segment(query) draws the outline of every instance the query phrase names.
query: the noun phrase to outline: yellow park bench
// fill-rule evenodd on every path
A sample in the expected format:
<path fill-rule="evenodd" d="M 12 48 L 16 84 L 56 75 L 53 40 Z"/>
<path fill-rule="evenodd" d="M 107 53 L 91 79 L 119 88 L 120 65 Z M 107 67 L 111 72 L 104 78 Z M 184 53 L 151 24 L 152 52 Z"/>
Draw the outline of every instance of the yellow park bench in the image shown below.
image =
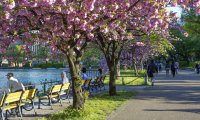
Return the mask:
<path fill-rule="evenodd" d="M 7 119 L 7 114 L 8 110 L 17 109 L 18 109 L 18 111 L 20 115 L 20 116 L 22 120 L 21 107 L 19 106 L 23 105 L 21 103 L 21 98 L 23 94 L 23 91 L 18 91 L 20 92 L 16 92 L 4 94 L 0 103 L 0 107 L 1 115 L 2 119 L 5 120 L 4 114 L 4 110 L 6 113 L 6 117 Z"/>
<path fill-rule="evenodd" d="M 5 97 L 5 92 L 2 97 L 1 99 L 0 97 L 0 108 L 1 118 L 4 119 L 4 116 L 2 110 L 3 104 Z"/>
<path fill-rule="evenodd" d="M 90 87 L 93 92 L 93 89 L 95 89 L 97 93 L 97 91 L 99 86 L 98 82 L 99 84 L 101 80 L 101 77 L 97 77 L 94 81 L 90 83 Z"/>
<path fill-rule="evenodd" d="M 35 110 L 34 101 L 35 96 L 37 91 L 36 89 L 28 89 L 30 90 L 25 90 L 22 96 L 21 100 L 22 108 L 28 111 L 31 111 L 33 108 L 35 115 L 37 114 Z"/>
<path fill-rule="evenodd" d="M 82 80 L 82 84 L 83 82 L 82 87 L 83 90 L 87 90 L 90 91 L 90 87 L 91 81 L 93 79 L 90 79 L 86 80 Z"/>
<path fill-rule="evenodd" d="M 38 109 L 40 109 L 40 104 L 46 105 L 41 101 L 44 100 L 48 100 L 48 105 L 52 106 L 51 107 L 51 109 L 53 109 L 52 104 L 52 99 L 54 98 L 58 100 L 56 101 L 59 101 L 62 107 L 62 101 L 60 97 L 62 97 L 60 95 L 62 88 L 63 84 L 57 84 L 59 85 L 54 85 L 49 89 L 45 95 L 38 98 L 39 102 L 38 100 Z"/>
<path fill-rule="evenodd" d="M 34 102 L 33 100 L 35 96 L 36 92 L 36 89 L 32 89 L 28 90 L 16 92 L 4 94 L 0 102 L 0 107 L 1 115 L 3 120 L 5 119 L 4 114 L 4 110 L 6 113 L 6 117 L 7 119 L 7 114 L 8 110 L 17 109 L 18 109 L 19 114 L 20 114 L 21 119 L 22 117 L 22 108 L 24 108 L 24 109 L 29 111 L 33 109 L 34 109 L 35 114 L 36 114 L 34 106 Z M 28 107 L 30 104 L 32 109 L 28 109 L 27 105 Z"/>
<path fill-rule="evenodd" d="M 91 88 L 95 88 L 97 92 L 98 88 L 100 89 L 100 91 L 103 86 L 105 91 L 104 79 L 105 81 L 106 76 L 100 76 L 99 78 L 98 76 L 92 84 L 90 84 Z"/>
<path fill-rule="evenodd" d="M 62 96 L 66 95 L 66 100 L 67 98 L 70 103 L 69 97 L 70 85 L 70 83 L 65 83 L 67 84 L 63 84 L 61 89 L 60 94 L 61 97 L 60 97 L 63 101 L 64 99 Z"/>
<path fill-rule="evenodd" d="M 104 79 L 105 81 L 106 76 L 101 76 L 100 81 L 99 83 L 98 83 L 100 87 L 100 91 L 102 87 L 103 87 L 105 91 Z"/>

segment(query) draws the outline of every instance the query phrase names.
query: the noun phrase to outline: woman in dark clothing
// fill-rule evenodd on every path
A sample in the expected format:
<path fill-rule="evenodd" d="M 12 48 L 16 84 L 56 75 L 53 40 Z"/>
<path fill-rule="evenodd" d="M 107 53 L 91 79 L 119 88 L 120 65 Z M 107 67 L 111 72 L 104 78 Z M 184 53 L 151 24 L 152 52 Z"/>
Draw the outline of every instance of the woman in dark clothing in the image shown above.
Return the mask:
<path fill-rule="evenodd" d="M 166 71 L 166 76 L 169 77 L 170 65 L 169 63 L 166 63 L 165 69 Z"/>
<path fill-rule="evenodd" d="M 197 63 L 195 66 L 197 74 L 199 74 L 200 65 Z"/>
<path fill-rule="evenodd" d="M 176 67 L 174 62 L 172 62 L 171 67 L 171 72 L 173 76 L 174 77 L 175 77 Z"/>
<path fill-rule="evenodd" d="M 158 71 L 157 67 L 154 62 L 153 59 L 150 64 L 149 64 L 147 69 L 148 77 L 152 78 L 150 79 L 151 81 L 151 85 L 154 86 L 154 81 L 155 81 L 154 77 L 154 73 L 157 73 Z"/>

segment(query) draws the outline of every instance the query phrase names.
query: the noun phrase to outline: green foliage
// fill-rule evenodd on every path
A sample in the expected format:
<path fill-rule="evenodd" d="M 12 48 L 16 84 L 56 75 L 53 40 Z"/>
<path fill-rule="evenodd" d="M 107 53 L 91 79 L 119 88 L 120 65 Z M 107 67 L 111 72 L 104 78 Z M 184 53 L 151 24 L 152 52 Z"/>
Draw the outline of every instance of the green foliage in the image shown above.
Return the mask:
<path fill-rule="evenodd" d="M 196 11 L 191 10 L 191 11 L 184 15 L 183 17 L 185 21 L 184 28 L 190 35 L 194 34 L 192 35 L 196 34 L 194 35 L 200 34 L 200 15 L 198 15 L 194 12 Z"/>
<path fill-rule="evenodd" d="M 181 68 L 195 68 L 195 65 L 198 63 L 200 63 L 200 61 L 193 62 L 189 62 L 189 63 L 186 61 L 180 61 L 179 64 Z"/>
<path fill-rule="evenodd" d="M 164 57 L 168 57 L 168 51 L 173 49 L 173 46 L 169 40 L 160 35 L 155 33 L 152 33 L 149 35 L 142 36 L 142 40 L 141 41 L 145 43 L 150 43 L 151 45 L 151 49 L 153 49 L 153 51 L 152 51 L 155 55 L 156 56 L 160 56 L 160 55 Z"/>
<path fill-rule="evenodd" d="M 128 92 L 122 91 L 117 93 L 119 94 L 116 96 L 110 96 L 106 93 L 98 95 L 89 99 L 85 102 L 85 107 L 83 111 L 82 109 L 80 110 L 74 109 L 71 107 L 66 108 L 64 111 L 60 112 L 57 113 L 47 118 L 43 118 L 43 120 L 105 120 L 107 116 L 108 115 L 114 110 L 121 105 L 127 100 L 136 94 L 133 92 Z"/>
<path fill-rule="evenodd" d="M 5 56 L 12 57 L 15 62 L 23 62 L 23 61 L 25 57 L 25 49 L 24 51 L 21 45 L 14 45 L 10 46 L 7 50 L 5 54 L 7 55 Z"/>
<path fill-rule="evenodd" d="M 42 63 L 40 64 L 36 64 L 32 67 L 35 68 L 62 68 L 63 67 L 63 63 Z"/>
<path fill-rule="evenodd" d="M 174 45 L 176 49 L 175 55 L 176 54 L 177 54 L 185 61 L 189 61 L 190 58 L 195 58 L 200 59 L 200 43 L 199 39 L 200 35 L 200 15 L 198 15 L 192 10 L 186 14 L 183 15 L 184 25 L 184 27 L 183 25 L 185 31 L 184 32 L 180 31 L 177 29 L 172 30 L 171 34 L 175 37 L 179 38 L 179 41 L 174 42 L 173 46 Z M 187 33 L 188 35 L 185 34 Z"/>
<path fill-rule="evenodd" d="M 41 59 L 45 59 L 49 57 L 49 51 L 50 51 L 48 47 L 40 47 L 38 51 L 37 55 L 34 56 L 34 58 Z"/>
<path fill-rule="evenodd" d="M 131 69 L 127 70 L 120 70 L 121 76 L 135 76 L 136 78 L 135 73 L 135 71 Z M 146 72 L 146 70 L 143 70 L 139 69 L 138 72 L 138 76 L 145 76 Z"/>
<path fill-rule="evenodd" d="M 99 65 L 99 61 L 102 57 L 103 55 L 101 51 L 100 51 L 96 45 L 92 44 L 90 45 L 86 48 L 86 49 L 84 53 L 84 55 L 82 59 L 84 63 L 84 64 L 86 67 L 97 66 Z"/>
<path fill-rule="evenodd" d="M 31 67 L 31 63 L 30 62 L 26 62 L 24 66 L 22 67 L 29 68 Z"/>
<path fill-rule="evenodd" d="M 200 50 L 198 44 L 198 39 L 194 36 L 185 36 L 184 33 L 183 34 L 180 30 L 176 29 L 172 29 L 171 31 L 171 35 L 177 40 L 172 42 L 174 43 L 173 44 L 175 48 L 174 51 L 171 51 L 171 55 L 174 56 L 177 54 L 178 55 L 180 60 L 187 61 L 189 61 L 189 59 L 196 56 L 197 55 L 195 55 L 198 49 Z"/>
<path fill-rule="evenodd" d="M 168 51 L 173 49 L 173 46 L 168 39 L 164 38 L 161 36 L 155 33 L 152 33 L 150 37 L 150 42 L 154 48 L 156 50 L 154 50 L 157 55 L 167 56 L 166 57 L 168 56 Z"/>
<path fill-rule="evenodd" d="M 89 98 L 90 92 L 88 91 L 84 91 L 83 94 L 84 96 L 84 100 L 87 100 Z"/>

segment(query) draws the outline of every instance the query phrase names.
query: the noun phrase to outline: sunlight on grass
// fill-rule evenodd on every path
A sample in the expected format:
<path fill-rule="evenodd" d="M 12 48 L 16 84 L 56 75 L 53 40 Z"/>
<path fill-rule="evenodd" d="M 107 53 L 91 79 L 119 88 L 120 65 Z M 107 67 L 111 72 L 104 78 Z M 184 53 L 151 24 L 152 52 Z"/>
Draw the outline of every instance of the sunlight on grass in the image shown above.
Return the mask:
<path fill-rule="evenodd" d="M 121 74 L 120 76 L 122 77 L 118 77 L 120 78 L 116 80 L 116 84 L 119 85 L 123 85 L 123 81 L 124 83 L 124 85 L 145 85 L 145 81 L 144 78 L 146 71 L 144 70 L 140 70 L 138 71 L 139 75 L 137 76 L 135 76 L 135 74 L 133 70 L 128 70 L 124 71 L 126 70 L 121 70 Z M 109 75 L 107 75 L 104 82 L 106 84 L 110 83 L 109 82 Z M 149 85 L 149 82 L 147 82 L 147 85 Z M 127 76 L 131 76 L 132 77 L 127 77 Z"/>
<path fill-rule="evenodd" d="M 56 113 L 47 118 L 43 118 L 42 120 L 105 120 L 108 115 L 113 111 L 115 110 L 124 103 L 125 103 L 125 101 L 129 99 L 136 94 L 134 93 L 136 92 L 128 92 L 122 91 L 117 93 L 119 94 L 116 96 L 110 96 L 106 93 L 98 95 L 87 100 L 85 104 L 85 109 L 83 110 L 75 110 L 70 107 L 66 108 L 64 111 Z"/>
<path fill-rule="evenodd" d="M 144 78 L 142 77 L 123 77 L 125 78 L 120 77 L 117 81 L 116 79 L 116 84 L 118 85 L 122 85 L 123 84 L 122 80 L 123 81 L 122 79 L 124 79 L 124 84 L 127 85 L 145 85 Z M 106 84 L 110 83 L 109 82 L 109 76 L 107 76 L 104 82 Z"/>

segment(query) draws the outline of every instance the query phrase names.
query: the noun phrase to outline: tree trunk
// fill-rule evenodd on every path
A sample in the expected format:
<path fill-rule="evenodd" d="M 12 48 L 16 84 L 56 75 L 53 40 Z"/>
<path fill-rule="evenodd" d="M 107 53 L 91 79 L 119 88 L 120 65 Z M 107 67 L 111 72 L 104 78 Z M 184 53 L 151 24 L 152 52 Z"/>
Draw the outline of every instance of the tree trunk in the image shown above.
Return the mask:
<path fill-rule="evenodd" d="M 116 66 L 114 64 L 110 64 L 109 67 L 110 74 L 109 83 L 109 95 L 111 96 L 115 96 L 117 94 L 116 89 L 116 69 L 115 71 Z"/>
<path fill-rule="evenodd" d="M 136 62 L 137 61 L 133 60 L 133 67 L 135 72 L 135 76 L 138 76 L 138 71 L 137 67 Z"/>
<path fill-rule="evenodd" d="M 120 78 L 119 75 L 120 77 L 120 62 L 118 62 L 116 72 L 117 76 L 117 80 L 121 79 Z"/>
<path fill-rule="evenodd" d="M 141 70 L 145 69 L 144 68 L 144 65 L 142 59 L 140 63 L 141 65 Z"/>
<path fill-rule="evenodd" d="M 81 87 L 82 83 L 81 85 L 80 70 L 80 62 L 73 56 L 73 52 L 69 52 L 69 54 L 67 54 L 67 58 L 69 65 L 72 82 L 72 86 L 73 98 L 73 108 L 78 109 L 83 109 L 84 107 L 84 97 L 83 92 Z"/>

